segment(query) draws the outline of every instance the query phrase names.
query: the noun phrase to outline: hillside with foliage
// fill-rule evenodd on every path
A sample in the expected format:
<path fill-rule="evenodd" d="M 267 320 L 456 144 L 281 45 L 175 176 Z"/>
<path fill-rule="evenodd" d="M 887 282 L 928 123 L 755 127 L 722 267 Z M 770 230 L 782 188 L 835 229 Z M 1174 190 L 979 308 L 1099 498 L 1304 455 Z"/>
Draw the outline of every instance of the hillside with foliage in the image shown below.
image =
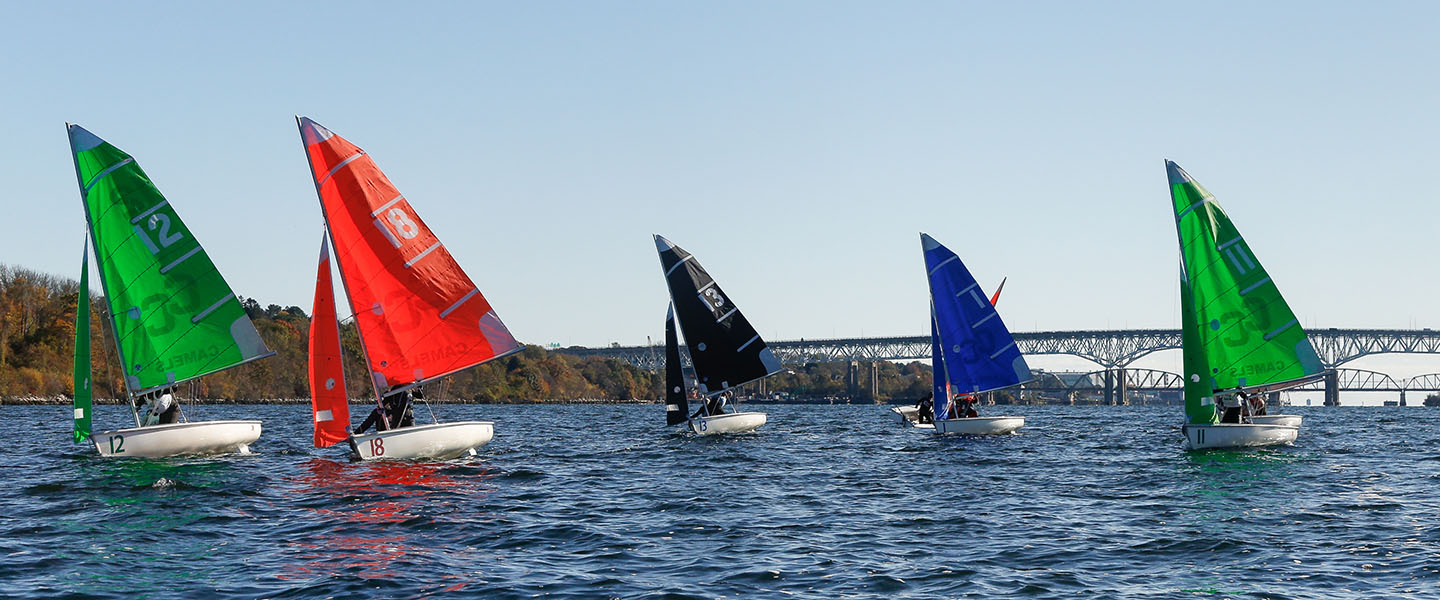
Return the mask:
<path fill-rule="evenodd" d="M 79 290 L 78 281 L 0 264 L 0 397 L 69 397 L 73 392 L 72 369 L 75 312 Z M 530 345 L 518 353 L 465 371 L 428 385 L 428 394 L 434 399 L 476 402 L 515 402 L 589 400 L 621 401 L 659 399 L 663 391 L 663 372 L 652 373 L 615 359 L 575 356 Z M 241 402 L 309 397 L 306 360 L 309 317 L 299 306 L 262 305 L 252 298 L 241 302 L 274 356 L 201 378 L 193 390 L 194 397 Z M 800 399 L 844 397 L 862 401 L 910 400 L 923 396 L 931 387 L 930 367 L 922 363 L 896 364 L 880 363 L 878 395 L 871 399 L 868 364 L 854 387 L 848 381 L 848 363 L 814 363 L 795 367 L 766 380 L 767 393 Z M 125 392 L 103 296 L 92 293 L 91 342 L 94 389 L 97 398 L 121 398 Z M 365 376 L 359 338 L 352 322 L 341 324 L 348 392 L 353 399 L 373 395 Z M 189 385 L 181 387 L 182 396 L 193 394 Z"/>
<path fill-rule="evenodd" d="M 64 397 L 73 394 L 74 323 L 79 289 L 78 281 L 0 264 L 0 397 Z M 432 398 L 479 402 L 517 402 L 590 399 L 618 401 L 659 398 L 664 377 L 613 359 L 577 358 L 531 346 L 518 353 L 463 372 L 428 386 Z M 309 397 L 306 360 L 309 317 L 300 307 L 261 306 L 255 299 L 246 299 L 242 303 L 274 356 L 201 378 L 194 392 L 196 397 L 235 401 L 305 398 Z M 91 337 L 93 386 L 97 398 L 121 398 L 125 392 L 103 296 L 92 293 Z M 370 396 L 358 337 L 353 322 L 341 324 L 348 392 L 353 399 Z M 181 394 L 189 395 L 190 387 L 182 385 Z"/>

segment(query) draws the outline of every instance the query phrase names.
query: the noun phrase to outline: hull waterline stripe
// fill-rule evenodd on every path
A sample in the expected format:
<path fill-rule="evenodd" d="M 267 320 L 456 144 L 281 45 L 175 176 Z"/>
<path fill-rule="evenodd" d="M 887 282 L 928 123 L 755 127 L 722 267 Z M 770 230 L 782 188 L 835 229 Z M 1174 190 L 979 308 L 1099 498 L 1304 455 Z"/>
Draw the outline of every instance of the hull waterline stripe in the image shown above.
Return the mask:
<path fill-rule="evenodd" d="M 408 261 L 403 265 L 408 269 L 427 255 L 441 246 L 441 242 L 437 242 Z"/>
<path fill-rule="evenodd" d="M 692 259 L 694 255 L 689 255 L 675 264 L 671 268 L 666 271 L 665 276 L 667 277 L 674 271 L 686 262 Z"/>
<path fill-rule="evenodd" d="M 161 208 L 168 205 L 168 200 L 162 200 L 162 201 L 139 214 L 131 220 L 131 224 L 137 224 L 139 223 L 156 211 Z"/>
<path fill-rule="evenodd" d="M 321 179 L 317 181 L 317 187 L 321 186 L 331 178 L 338 170 L 364 155 L 364 151 L 355 154 L 347 158 L 328 171 Z"/>
<path fill-rule="evenodd" d="M 737 353 L 743 350 L 747 347 L 754 342 L 759 339 L 760 336 L 757 334 L 749 340 L 737 348 Z"/>
<path fill-rule="evenodd" d="M 235 297 L 233 293 L 223 297 L 206 309 L 191 319 L 192 323 L 193 324 L 197 323 L 226 303 L 226 302 Z"/>
<path fill-rule="evenodd" d="M 993 312 L 988 315 L 982 319 L 978 321 L 972 325 L 972 329 L 977 328 L 984 323 L 998 315 L 998 312 Z"/>
<path fill-rule="evenodd" d="M 439 314 L 439 318 L 444 319 L 450 314 L 478 293 L 478 288 L 474 288 L 459 300 L 443 311 Z"/>
<path fill-rule="evenodd" d="M 123 166 L 133 162 L 134 158 L 127 158 L 105 169 L 93 177 L 84 187 L 83 192 L 88 193 L 88 191 L 102 179 Z"/>
<path fill-rule="evenodd" d="M 990 360 L 995 358 L 1009 349 L 1016 346 L 1016 342 L 1012 340 L 1010 343 L 998 350 L 994 353 L 989 356 Z"/>
<path fill-rule="evenodd" d="M 932 275 L 942 267 L 952 261 L 958 260 L 958 255 L 949 258 L 935 266 L 934 268 L 929 271 L 928 275 Z"/>
<path fill-rule="evenodd" d="M 738 307 L 736 308 L 732 308 L 732 310 L 726 313 L 720 317 L 715 321 L 718 323 L 723 321 L 729 317 L 737 311 Z"/>
<path fill-rule="evenodd" d="M 1293 319 L 1277 329 L 1266 334 L 1263 338 L 1267 341 L 1277 336 L 1289 328 L 1297 324 L 1299 319 Z"/>
<path fill-rule="evenodd" d="M 1268 277 L 1266 277 L 1258 282 L 1248 287 L 1241 290 L 1239 294 L 1243 296 L 1263 285 L 1270 282 L 1272 280 Z"/>
<path fill-rule="evenodd" d="M 371 216 L 378 216 L 386 210 L 404 198 L 403 194 L 402 194 L 382 205 L 377 209 L 373 211 Z"/>
<path fill-rule="evenodd" d="M 200 251 L 201 248 L 198 244 L 197 246 L 174 261 L 161 268 L 160 273 L 163 274 L 167 273 L 174 268 L 186 260 Z"/>

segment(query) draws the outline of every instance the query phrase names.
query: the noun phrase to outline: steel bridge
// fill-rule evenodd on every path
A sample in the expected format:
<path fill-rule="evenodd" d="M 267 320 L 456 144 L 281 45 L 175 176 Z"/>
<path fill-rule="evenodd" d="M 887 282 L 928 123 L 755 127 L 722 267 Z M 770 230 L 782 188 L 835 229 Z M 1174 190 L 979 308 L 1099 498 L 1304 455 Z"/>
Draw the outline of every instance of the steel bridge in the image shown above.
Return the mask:
<path fill-rule="evenodd" d="M 1124 368 L 1150 353 L 1180 348 L 1180 330 L 1145 329 L 1029 332 L 1013 334 L 1022 353 L 1028 355 L 1068 355 L 1087 359 L 1106 369 Z M 831 362 L 929 359 L 932 343 L 928 336 L 907 337 L 789 340 L 767 342 L 781 363 L 793 366 L 819 362 Z M 1387 353 L 1413 353 L 1440 354 L 1440 330 L 1320 329 L 1306 331 L 1324 366 L 1332 369 L 1364 356 Z M 608 348 L 564 348 L 555 351 L 582 356 L 599 356 L 616 358 L 647 369 L 657 369 L 663 366 L 663 348 L 652 346 L 617 346 Z"/>
<path fill-rule="evenodd" d="M 1025 386 L 1029 390 L 1071 392 L 1103 392 L 1107 402 L 1123 403 L 1127 391 L 1175 391 L 1184 388 L 1179 374 L 1128 366 L 1151 353 L 1181 348 L 1180 330 L 1145 329 L 1026 332 L 1013 335 L 1025 355 L 1069 355 L 1095 362 L 1101 369 L 1085 374 L 1067 374 L 1068 383 L 1042 373 L 1040 379 Z M 1399 381 L 1385 374 L 1361 369 L 1339 368 L 1344 364 L 1365 356 L 1389 353 L 1440 354 L 1440 332 L 1430 330 L 1316 329 L 1307 332 L 1325 368 L 1333 370 L 1330 377 L 1293 389 L 1297 391 L 1324 391 L 1326 404 L 1338 404 L 1339 391 L 1378 391 L 1399 392 L 1404 403 L 1406 391 L 1440 391 L 1440 373 L 1425 374 Z M 864 362 L 929 359 L 932 343 L 928 336 L 861 338 L 772 341 L 767 344 L 784 365 L 795 366 L 826 362 Z M 616 358 L 646 369 L 656 370 L 663 367 L 663 348 L 652 346 L 615 346 L 608 348 L 568 348 L 555 350 L 567 354 Z M 682 348 L 682 360 L 689 366 L 688 353 Z"/>

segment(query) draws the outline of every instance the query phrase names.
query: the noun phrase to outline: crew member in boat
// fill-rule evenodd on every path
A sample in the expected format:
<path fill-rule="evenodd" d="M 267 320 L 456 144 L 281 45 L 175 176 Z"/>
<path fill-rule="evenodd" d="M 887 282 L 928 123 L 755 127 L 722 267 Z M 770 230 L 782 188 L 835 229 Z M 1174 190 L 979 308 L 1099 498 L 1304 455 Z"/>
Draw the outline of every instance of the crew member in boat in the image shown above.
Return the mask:
<path fill-rule="evenodd" d="M 917 414 L 917 421 L 920 423 L 933 423 L 934 419 L 933 406 L 932 398 L 934 393 L 929 393 L 916 404 Z"/>
<path fill-rule="evenodd" d="M 1267 413 L 1266 403 L 1264 398 L 1264 394 L 1254 394 L 1249 397 L 1250 416 L 1265 416 Z"/>
<path fill-rule="evenodd" d="M 373 426 L 377 432 L 413 425 L 413 412 L 410 407 L 415 396 L 411 391 L 388 393 L 360 425 L 352 432 L 356 434 L 362 434 Z"/>
<path fill-rule="evenodd" d="M 727 390 L 712 397 L 707 408 L 708 415 L 716 415 L 723 414 L 731 396 L 733 396 L 733 391 Z"/>
<path fill-rule="evenodd" d="M 152 392 L 150 400 L 145 404 L 145 415 L 142 421 L 142 426 L 169 424 L 177 423 L 179 406 L 169 389 Z"/>
<path fill-rule="evenodd" d="M 973 394 L 958 394 L 951 403 L 949 418 L 955 419 L 964 418 L 975 418 L 979 416 L 975 404 L 975 399 Z"/>
<path fill-rule="evenodd" d="M 1236 406 L 1228 406 L 1224 400 L 1224 396 L 1220 395 L 1215 395 L 1215 404 L 1222 410 L 1221 423 L 1230 424 L 1240 424 L 1242 421 L 1242 415 L 1246 408 L 1246 399 L 1247 397 L 1242 388 L 1236 388 L 1235 398 L 1236 402 Z"/>

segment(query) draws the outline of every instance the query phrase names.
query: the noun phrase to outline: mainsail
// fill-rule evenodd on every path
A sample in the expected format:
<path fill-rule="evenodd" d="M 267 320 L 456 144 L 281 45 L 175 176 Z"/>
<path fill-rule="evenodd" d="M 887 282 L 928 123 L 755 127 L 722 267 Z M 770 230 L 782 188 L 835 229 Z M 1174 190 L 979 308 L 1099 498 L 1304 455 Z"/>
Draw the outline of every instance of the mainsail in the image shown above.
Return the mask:
<path fill-rule="evenodd" d="M 133 158 L 79 126 L 70 124 L 68 130 L 80 190 L 127 387 L 132 395 L 181 382 L 269 356 L 269 352 L 237 298 L 193 235 Z"/>
<path fill-rule="evenodd" d="M 360 336 L 377 395 L 387 388 L 395 389 L 429 381 L 522 349 L 480 291 L 401 194 L 362 149 L 307 118 L 296 117 L 344 285 Z"/>
<path fill-rule="evenodd" d="M 1031 379 L 1030 370 L 1016 343 L 992 304 L 957 255 L 923 232 L 921 238 L 932 302 L 932 344 L 935 387 L 935 412 L 937 416 L 947 414 L 951 393 L 979 393 L 1017 385 Z"/>
<path fill-rule="evenodd" d="M 341 346 L 331 273 L 328 240 L 322 236 L 319 264 L 308 341 L 308 372 L 312 403 L 315 447 L 327 447 L 346 440 L 349 435 L 349 415 Z"/>
<path fill-rule="evenodd" d="M 1214 392 L 1239 388 L 1255 391 L 1277 388 L 1288 382 L 1310 378 L 1324 372 L 1320 359 L 1294 314 L 1263 267 L 1213 196 L 1174 162 L 1165 161 L 1181 252 L 1182 327 L 1185 376 L 1186 412 L 1190 423 L 1205 424 L 1217 421 L 1213 398 Z"/>
<path fill-rule="evenodd" d="M 88 264 L 88 235 L 82 250 L 82 266 L 77 296 L 77 305 L 75 327 L 73 390 L 73 436 L 75 442 L 84 442 L 91 434 L 92 407 L 90 335 L 90 304 L 88 278 L 89 269 Z"/>
<path fill-rule="evenodd" d="M 674 316 L 673 303 L 667 312 L 665 329 L 666 341 L 666 413 L 667 425 L 675 425 L 687 421 L 689 412 L 688 401 L 683 379 L 683 373 Z"/>
<path fill-rule="evenodd" d="M 781 370 L 780 362 L 730 299 L 691 255 L 662 236 L 655 235 L 655 240 L 672 301 L 672 305 L 680 323 L 697 377 L 700 394 L 711 395 L 768 376 Z"/>

